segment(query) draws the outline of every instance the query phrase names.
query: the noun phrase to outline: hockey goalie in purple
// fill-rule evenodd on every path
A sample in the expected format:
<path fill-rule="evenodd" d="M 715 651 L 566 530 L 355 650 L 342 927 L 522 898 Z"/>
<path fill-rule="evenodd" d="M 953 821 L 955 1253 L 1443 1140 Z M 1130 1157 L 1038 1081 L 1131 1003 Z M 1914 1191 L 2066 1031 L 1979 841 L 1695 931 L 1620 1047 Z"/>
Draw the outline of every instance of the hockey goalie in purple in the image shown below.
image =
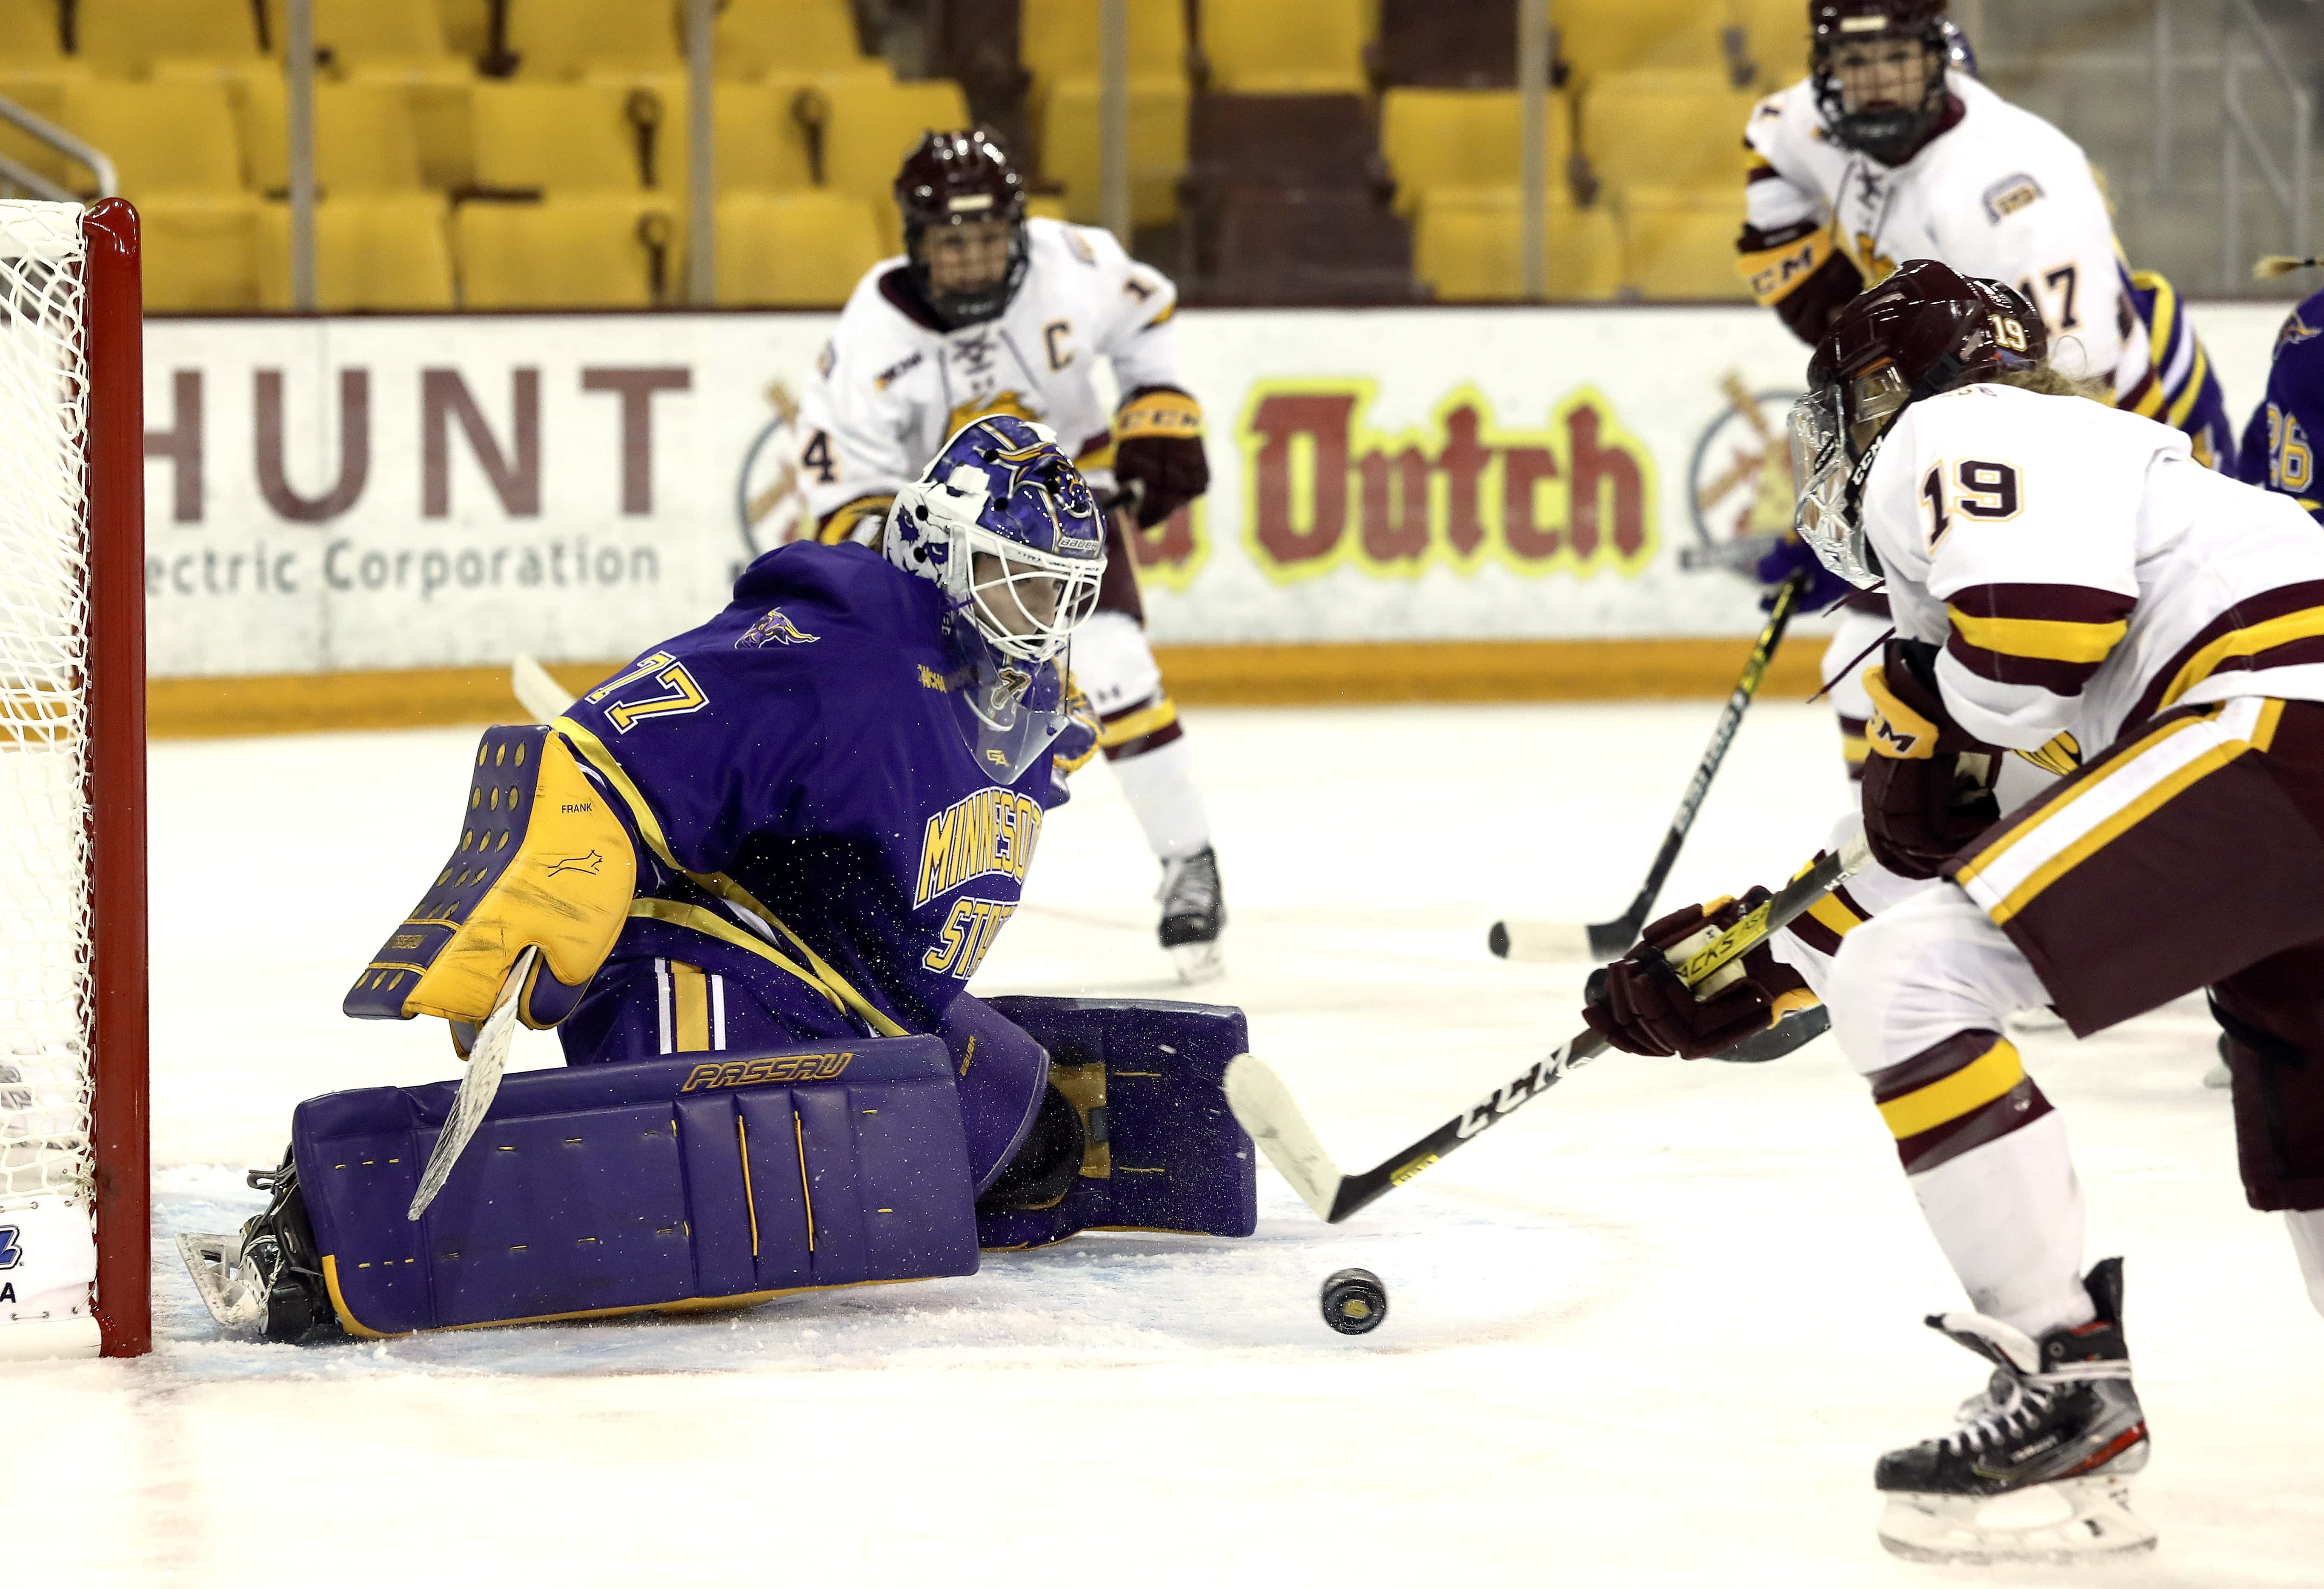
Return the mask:
<path fill-rule="evenodd" d="M 2324 486 L 2318 482 L 2316 448 L 2324 433 L 2324 290 L 2304 299 L 2287 317 L 2276 338 L 2266 391 L 2246 427 L 2238 454 L 2239 473 L 2244 480 L 2294 498 L 2304 510 L 2324 523 Z"/>
<path fill-rule="evenodd" d="M 1247 1235 L 1255 1222 L 1254 1161 L 1216 1090 L 1225 1063 L 1245 1046 L 1239 1011 L 1155 1002 L 971 997 L 964 989 L 1016 908 L 1046 814 L 1095 746 L 1094 721 L 1069 681 L 1070 637 L 1094 607 L 1104 560 L 1102 519 L 1082 479 L 1043 427 L 997 416 L 965 426 L 893 504 L 878 546 L 795 544 L 745 569 L 724 612 L 639 656 L 544 728 L 490 730 L 480 744 L 459 844 L 439 877 L 360 977 L 344 1007 L 362 1018 L 446 1017 L 462 1052 L 503 999 L 529 1027 L 558 1028 L 569 1069 L 511 1075 L 438 1195 L 416 1220 L 404 1214 L 454 1097 L 451 1085 L 337 1093 L 300 1105 L 269 1210 L 217 1247 L 207 1296 L 229 1295 L 270 1339 L 298 1340 L 755 1301 L 787 1290 L 974 1272 L 980 1247 L 1042 1245 L 1097 1225 Z"/>

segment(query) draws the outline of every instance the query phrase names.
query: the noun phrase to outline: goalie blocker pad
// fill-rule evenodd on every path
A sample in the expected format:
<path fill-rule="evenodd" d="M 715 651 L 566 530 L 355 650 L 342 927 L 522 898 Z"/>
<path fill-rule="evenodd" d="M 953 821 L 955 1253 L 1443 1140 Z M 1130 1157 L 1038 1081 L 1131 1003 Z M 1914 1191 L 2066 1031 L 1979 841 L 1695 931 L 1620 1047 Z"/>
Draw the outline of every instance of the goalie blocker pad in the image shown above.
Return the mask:
<path fill-rule="evenodd" d="M 526 946 L 542 951 L 520 996 L 519 1015 L 531 1029 L 551 1028 L 572 1013 L 626 923 L 635 884 L 635 848 L 608 799 L 589 779 L 567 742 L 544 727 L 488 729 L 480 740 L 458 845 L 427 893 L 372 960 L 342 1003 L 346 1015 L 374 1019 L 437 1015 L 452 1022 L 460 1052 L 494 1006 L 503 985 Z"/>
<path fill-rule="evenodd" d="M 351 1336 L 374 1337 L 420 1330 L 754 1303 L 786 1291 L 975 1272 L 978 1260 L 972 1185 L 950 1059 L 941 1040 L 927 1036 L 796 1046 L 743 1053 L 513 1074 L 506 1079 L 468 1150 L 420 1222 L 404 1216 L 457 1084 L 360 1089 L 309 1099 L 293 1115 L 293 1153 L 334 1309 Z"/>
<path fill-rule="evenodd" d="M 994 1010 L 1031 1035 L 1050 1055 L 1049 1083 L 1071 1100 L 1082 1120 L 1085 1143 L 1080 1172 L 1057 1201 L 1045 1208 L 978 1210 L 978 1240 L 988 1249 L 1019 1248 L 1055 1243 L 1085 1229 L 1128 1228 L 1234 1236 L 1250 1235 L 1256 1226 L 1256 1162 L 1251 1142 L 1233 1118 L 1221 1087 L 1226 1066 L 1248 1048 L 1246 1020 L 1239 1009 L 1177 1002 L 1004 997 L 987 1000 Z"/>

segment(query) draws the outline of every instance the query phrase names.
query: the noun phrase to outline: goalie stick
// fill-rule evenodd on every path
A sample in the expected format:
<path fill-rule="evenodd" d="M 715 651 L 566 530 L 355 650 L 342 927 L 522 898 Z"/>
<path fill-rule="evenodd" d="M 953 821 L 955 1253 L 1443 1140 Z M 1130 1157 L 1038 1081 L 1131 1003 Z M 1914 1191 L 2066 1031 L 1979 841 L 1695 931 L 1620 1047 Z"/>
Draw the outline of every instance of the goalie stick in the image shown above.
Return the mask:
<path fill-rule="evenodd" d="M 1345 1175 L 1335 1165 L 1286 1086 L 1268 1063 L 1250 1054 L 1239 1056 L 1230 1064 L 1222 1084 L 1236 1120 L 1312 1209 L 1328 1223 L 1340 1223 L 1416 1176 L 1608 1050 L 1606 1040 L 1592 1029 L 1576 1035 L 1518 1077 L 1370 1170 Z M 1860 831 L 1677 967 L 1679 976 L 1690 988 L 1699 986 L 1812 907 L 1869 862 L 1869 852 Z"/>
<path fill-rule="evenodd" d="M 1589 924 L 1507 919 L 1494 923 L 1489 932 L 1488 947 L 1496 957 L 1523 961 L 1609 960 L 1636 942 L 1686 840 L 1702 802 L 1791 620 L 1814 574 L 1810 568 L 1797 571 L 1776 589 L 1766 620 L 1689 783 L 1646 880 L 1624 914 L 1611 921 Z"/>
<path fill-rule="evenodd" d="M 558 683 L 536 659 L 521 653 L 513 659 L 511 669 L 511 685 L 518 703 L 540 722 L 549 723 L 568 708 L 576 697 Z"/>
<path fill-rule="evenodd" d="M 475 1037 L 453 1105 L 425 1167 L 406 1216 L 416 1222 L 440 1191 L 497 1094 L 511 1045 L 518 1008 L 518 997 L 540 954 L 538 947 L 527 947 L 516 960 L 499 994 L 494 1007 Z"/>

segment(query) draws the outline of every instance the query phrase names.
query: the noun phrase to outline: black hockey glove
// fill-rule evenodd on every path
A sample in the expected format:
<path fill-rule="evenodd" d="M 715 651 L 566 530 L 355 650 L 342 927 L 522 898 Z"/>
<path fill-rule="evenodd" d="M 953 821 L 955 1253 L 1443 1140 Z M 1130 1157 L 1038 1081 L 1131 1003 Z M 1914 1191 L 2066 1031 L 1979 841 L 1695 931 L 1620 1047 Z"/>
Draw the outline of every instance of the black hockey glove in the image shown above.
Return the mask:
<path fill-rule="evenodd" d="M 1876 710 L 1868 729 L 1868 748 L 1861 794 L 1867 839 L 1873 854 L 1887 869 L 1908 878 L 1937 877 L 1945 862 L 2000 818 L 1993 789 L 2002 752 L 1960 729 L 1945 708 L 1934 675 L 1934 645 L 1891 638 L 1884 648 L 1882 663 L 1864 676 Z"/>
<path fill-rule="evenodd" d="M 1775 959 L 1765 941 L 1709 978 L 1717 990 L 1699 1002 L 1674 967 L 1771 897 L 1766 889 L 1754 886 L 1745 896 L 1686 906 L 1647 925 L 1632 951 L 1591 975 L 1583 1019 L 1615 1047 L 1632 1053 L 1698 1059 L 1714 1056 L 1774 1023 L 1780 1016 L 1818 1002 L 1796 970 Z"/>
<path fill-rule="evenodd" d="M 1190 395 L 1176 388 L 1153 386 L 1137 389 L 1125 399 L 1115 418 L 1114 471 L 1118 482 L 1126 489 L 1134 482 L 1143 487 L 1136 520 L 1141 530 L 1160 523 L 1181 507 L 1207 491 L 1210 476 L 1202 440 L 1202 416 L 1198 402 Z"/>

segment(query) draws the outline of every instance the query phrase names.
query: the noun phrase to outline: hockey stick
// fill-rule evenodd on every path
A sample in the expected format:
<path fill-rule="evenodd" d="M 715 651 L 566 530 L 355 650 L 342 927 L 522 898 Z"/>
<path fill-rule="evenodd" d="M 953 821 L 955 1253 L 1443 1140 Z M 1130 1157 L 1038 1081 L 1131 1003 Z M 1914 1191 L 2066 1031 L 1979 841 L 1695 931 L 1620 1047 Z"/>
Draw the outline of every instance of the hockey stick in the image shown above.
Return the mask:
<path fill-rule="evenodd" d="M 1246 1053 L 1231 1061 L 1222 1084 L 1234 1117 L 1313 1210 L 1328 1223 L 1340 1223 L 1420 1173 L 1606 1051 L 1607 1040 L 1591 1029 L 1579 1033 L 1512 1081 L 1368 1171 L 1351 1175 L 1340 1172 L 1286 1086 L 1266 1062 Z M 1868 863 L 1870 853 L 1859 831 L 1835 853 L 1827 854 L 1783 889 L 1677 966 L 1685 985 L 1695 987 L 1803 914 Z"/>
<path fill-rule="evenodd" d="M 576 697 L 563 688 L 535 658 L 520 653 L 511 663 L 511 685 L 518 703 L 539 721 L 547 724 L 568 709 Z"/>
<path fill-rule="evenodd" d="M 1622 953 L 1636 941 L 1674 864 L 1706 794 L 1814 571 L 1803 568 L 1777 587 L 1766 620 L 1689 783 L 1646 880 L 1625 913 L 1612 921 L 1586 924 L 1508 919 L 1495 923 L 1489 932 L 1488 949 L 1497 957 L 1523 961 L 1608 960 Z"/>
<path fill-rule="evenodd" d="M 519 957 L 498 995 L 494 1008 L 477 1033 L 453 1104 L 407 1211 L 407 1219 L 417 1222 L 441 1189 L 497 1094 L 512 1038 L 520 993 L 540 954 L 537 947 L 527 947 Z"/>

